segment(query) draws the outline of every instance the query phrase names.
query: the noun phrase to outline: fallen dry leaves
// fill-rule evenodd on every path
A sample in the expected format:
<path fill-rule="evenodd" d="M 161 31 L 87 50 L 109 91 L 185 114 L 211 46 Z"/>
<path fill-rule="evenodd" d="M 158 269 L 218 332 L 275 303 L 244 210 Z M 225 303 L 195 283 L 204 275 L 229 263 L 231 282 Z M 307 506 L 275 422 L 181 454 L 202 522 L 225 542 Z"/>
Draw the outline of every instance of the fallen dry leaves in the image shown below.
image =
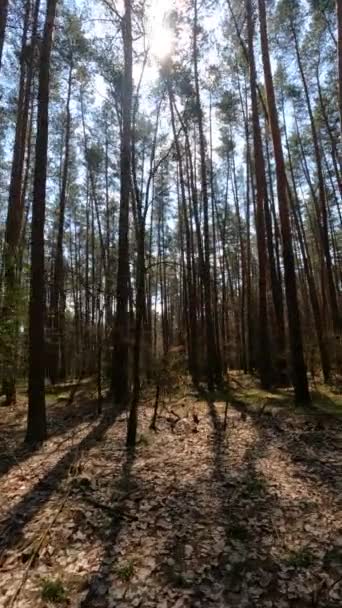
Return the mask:
<path fill-rule="evenodd" d="M 276 413 L 270 415 L 242 414 L 231 405 L 228 410 L 227 430 L 223 427 L 225 403 L 208 403 L 190 395 L 182 399 L 176 395 L 158 421 L 158 433 L 148 430 L 153 407 L 145 403 L 140 411 L 140 442 L 134 455 L 127 455 L 125 449 L 126 416 L 123 412 L 112 422 L 108 405 L 101 420 L 96 420 L 89 414 L 53 436 L 41 450 L 32 454 L 19 453 L 7 466 L 0 481 L 1 508 L 0 571 L 0 607 L 37 608 L 49 605 L 42 598 L 43 580 L 61 580 L 66 593 L 60 605 L 88 608 L 278 607 L 306 607 L 337 608 L 342 603 L 342 544 L 341 491 L 341 423 L 335 420 L 318 424 L 314 418 Z M 171 421 L 171 410 L 176 411 L 177 423 Z"/>

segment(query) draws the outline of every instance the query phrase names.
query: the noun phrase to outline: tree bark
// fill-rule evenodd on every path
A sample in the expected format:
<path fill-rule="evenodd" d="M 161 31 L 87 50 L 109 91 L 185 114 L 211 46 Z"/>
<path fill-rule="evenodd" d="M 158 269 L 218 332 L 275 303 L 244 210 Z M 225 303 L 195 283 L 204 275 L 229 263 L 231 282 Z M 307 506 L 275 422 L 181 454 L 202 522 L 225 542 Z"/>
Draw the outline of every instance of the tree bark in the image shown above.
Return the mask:
<path fill-rule="evenodd" d="M 328 209 L 328 205 L 325 190 L 324 178 L 322 166 L 320 143 L 314 117 L 307 83 L 301 58 L 296 28 L 291 19 L 291 29 L 294 41 L 297 62 L 302 81 L 310 122 L 317 172 L 320 207 L 320 212 L 318 218 L 323 251 L 325 260 L 328 289 L 331 313 L 334 327 L 338 333 L 341 329 L 341 316 L 338 307 L 336 289 L 334 280 L 329 238 Z"/>
<path fill-rule="evenodd" d="M 252 8 L 251 0 L 246 0 L 247 21 L 248 35 L 248 47 L 250 74 L 250 82 L 252 106 L 252 114 L 254 145 L 254 151 L 255 173 L 257 197 L 256 214 L 256 221 L 257 241 L 259 265 L 259 319 L 258 366 L 260 373 L 262 387 L 267 390 L 271 387 L 272 381 L 271 356 L 270 351 L 269 328 L 267 297 L 267 256 L 264 211 L 265 199 L 267 195 L 267 190 L 264 155 L 263 153 L 257 96 L 256 77 L 256 72 L 254 52 L 254 30 Z"/>
<path fill-rule="evenodd" d="M 297 291 L 295 267 L 287 192 L 287 180 L 277 111 L 269 53 L 266 12 L 264 0 L 258 0 L 262 56 L 269 116 L 276 166 L 277 186 L 280 218 L 282 231 L 286 297 L 288 314 L 289 334 L 292 364 L 292 373 L 296 403 L 309 404 L 310 400 L 303 347 L 300 315 Z"/>
<path fill-rule="evenodd" d="M 212 284 L 210 266 L 210 243 L 209 220 L 209 208 L 208 185 L 207 169 L 206 146 L 203 124 L 203 113 L 201 105 L 198 66 L 198 2 L 195 0 L 194 5 L 193 48 L 193 56 L 196 100 L 196 109 L 199 137 L 200 164 L 202 195 L 204 227 L 204 273 L 203 280 L 204 284 L 205 304 L 206 339 L 207 357 L 207 378 L 209 390 L 212 390 L 215 384 L 221 384 L 222 380 L 222 369 L 215 336 L 214 321 L 211 296 Z"/>
<path fill-rule="evenodd" d="M 21 47 L 19 89 L 15 134 L 9 191 L 8 209 L 6 225 L 4 257 L 4 303 L 2 313 L 2 322 L 5 330 L 3 348 L 3 358 L 4 362 L 2 391 L 6 396 L 5 404 L 10 405 L 16 402 L 16 369 L 18 333 L 18 308 L 20 296 L 20 278 L 18 273 L 20 253 L 20 245 L 24 215 L 23 177 L 24 175 L 25 155 L 30 110 L 33 75 L 33 56 L 36 39 L 39 6 L 40 2 L 37 0 L 34 9 L 30 50 L 27 54 L 28 36 L 31 14 L 31 2 L 27 0 L 25 8 L 24 24 Z"/>
<path fill-rule="evenodd" d="M 30 443 L 42 441 L 46 438 L 45 377 L 45 351 L 44 328 L 45 305 L 44 248 L 44 237 L 46 194 L 47 165 L 49 118 L 50 61 L 57 0 L 48 0 L 47 4 L 43 38 L 41 47 L 39 75 L 36 148 L 33 188 L 31 261 L 31 274 L 29 318 L 29 364 L 28 415 L 26 441 Z"/>
<path fill-rule="evenodd" d="M 50 307 L 52 336 L 50 336 L 51 342 L 51 355 L 49 368 L 50 378 L 52 383 L 65 380 L 65 369 L 63 363 L 64 358 L 63 351 L 65 347 L 63 338 L 64 318 L 64 270 L 63 247 L 65 215 L 69 169 L 71 124 L 71 116 L 70 107 L 72 84 L 73 65 L 71 61 L 69 71 L 66 106 L 66 115 L 65 138 L 64 155 L 61 190 L 60 196 L 56 251 L 55 255 Z"/>
<path fill-rule="evenodd" d="M 186 208 L 186 199 L 185 186 L 182 156 L 178 134 L 176 130 L 173 93 L 170 81 L 167 82 L 171 116 L 171 122 L 178 164 L 181 200 L 181 209 L 185 235 L 186 257 L 186 269 L 188 292 L 189 316 L 189 370 L 195 385 L 199 382 L 198 368 L 197 335 L 197 321 L 196 298 L 196 288 L 193 279 L 193 273 L 191 261 L 191 240 L 187 209 Z"/>
<path fill-rule="evenodd" d="M 4 44 L 8 12 L 8 4 L 9 4 L 8 0 L 0 0 L 0 68 L 1 70 L 2 58 L 3 48 Z"/>
<path fill-rule="evenodd" d="M 342 4 L 341 0 L 336 0 L 337 15 L 338 33 L 338 75 L 339 97 L 339 102 L 340 124 L 340 129 L 342 132 Z"/>
<path fill-rule="evenodd" d="M 129 372 L 128 368 L 129 336 L 128 298 L 129 294 L 129 243 L 128 239 L 129 225 L 129 208 L 131 188 L 131 168 L 132 112 L 132 89 L 133 85 L 132 66 L 133 61 L 132 52 L 132 13 L 131 0 L 124 0 L 125 11 L 121 24 L 124 50 L 124 71 L 122 89 L 122 127 L 120 173 L 120 203 L 118 257 L 117 286 L 117 307 L 114 331 L 112 383 L 113 395 L 115 403 L 123 403 L 127 401 L 129 392 Z"/>

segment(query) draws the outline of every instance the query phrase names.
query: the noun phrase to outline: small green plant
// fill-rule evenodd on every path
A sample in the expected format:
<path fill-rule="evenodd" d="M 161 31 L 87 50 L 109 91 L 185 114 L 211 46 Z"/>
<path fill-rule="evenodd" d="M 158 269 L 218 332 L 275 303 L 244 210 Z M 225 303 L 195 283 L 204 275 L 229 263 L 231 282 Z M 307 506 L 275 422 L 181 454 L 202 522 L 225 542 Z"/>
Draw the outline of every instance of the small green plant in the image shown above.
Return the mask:
<path fill-rule="evenodd" d="M 44 578 L 42 582 L 41 596 L 43 600 L 51 603 L 60 604 L 64 602 L 67 598 L 65 589 L 61 580 L 59 579 L 53 580 L 48 578 Z"/>
<path fill-rule="evenodd" d="M 292 567 L 299 568 L 307 568 L 312 564 L 314 560 L 314 556 L 308 548 L 305 547 L 295 552 L 291 552 L 286 560 L 288 565 Z"/>
<path fill-rule="evenodd" d="M 123 581 L 128 582 L 132 577 L 134 573 L 134 562 L 130 561 L 117 568 L 117 574 L 119 578 Z"/>

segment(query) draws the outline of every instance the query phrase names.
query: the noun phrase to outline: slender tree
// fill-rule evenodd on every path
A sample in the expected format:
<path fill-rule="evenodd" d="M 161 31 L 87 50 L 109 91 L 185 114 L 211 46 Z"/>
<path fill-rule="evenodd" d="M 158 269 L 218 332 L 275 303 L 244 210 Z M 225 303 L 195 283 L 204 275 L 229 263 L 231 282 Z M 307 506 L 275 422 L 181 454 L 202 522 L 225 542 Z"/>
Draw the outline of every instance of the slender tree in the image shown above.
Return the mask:
<path fill-rule="evenodd" d="M 287 180 L 281 138 L 278 116 L 275 98 L 271 66 L 269 54 L 266 11 L 264 0 L 258 0 L 262 55 L 270 125 L 271 129 L 276 166 L 277 186 L 280 218 L 282 233 L 286 296 L 292 364 L 292 373 L 296 402 L 304 404 L 310 403 L 310 398 L 304 358 L 301 327 L 299 306 L 297 293 L 296 278 L 289 210 L 287 195 Z"/>
<path fill-rule="evenodd" d="M 4 44 L 8 12 L 8 7 L 9 3 L 8 0 L 0 0 L 0 68 L 1 70 L 2 58 L 3 48 Z"/>
<path fill-rule="evenodd" d="M 338 76 L 339 98 L 340 127 L 342 131 L 342 5 L 341 0 L 336 0 L 337 19 L 338 29 Z"/>
<path fill-rule="evenodd" d="M 256 82 L 256 72 L 254 52 L 254 31 L 252 7 L 251 0 L 246 0 L 246 5 L 248 36 L 248 51 L 250 71 L 250 84 L 252 104 L 252 114 L 254 145 L 254 152 L 255 174 L 257 198 L 256 221 L 259 267 L 259 334 L 258 365 L 260 371 L 261 381 L 263 388 L 269 389 L 272 383 L 272 376 L 269 331 L 269 326 L 267 306 L 267 256 L 265 227 L 264 208 L 267 191 L 264 156 L 263 152 L 259 116 Z"/>
<path fill-rule="evenodd" d="M 115 403 L 122 403 L 128 400 L 129 386 L 128 364 L 129 342 L 129 318 L 128 314 L 129 280 L 129 211 L 131 188 L 131 164 L 132 120 L 132 90 L 133 86 L 132 67 L 133 60 L 132 55 L 132 11 L 131 0 L 125 0 L 124 5 L 125 12 L 121 20 L 121 26 L 124 54 L 124 68 L 122 82 L 122 95 L 121 99 L 122 117 L 121 151 L 120 170 L 120 203 L 119 226 L 118 261 L 117 282 L 117 306 L 113 338 L 113 356 L 112 385 Z"/>
<path fill-rule="evenodd" d="M 203 228 L 204 234 L 204 260 L 203 277 L 205 300 L 206 341 L 207 355 L 207 372 L 208 386 L 209 390 L 213 389 L 215 383 L 220 384 L 222 380 L 222 374 L 219 347 L 215 338 L 214 319 L 214 312 L 212 302 L 211 256 L 209 222 L 209 205 L 206 140 L 204 135 L 203 114 L 200 95 L 200 88 L 198 66 L 198 1 L 194 0 L 193 41 L 193 59 L 196 102 L 196 114 L 198 126 L 199 138 L 200 166 L 204 224 Z"/>
<path fill-rule="evenodd" d="M 40 55 L 39 67 L 38 106 L 35 165 L 33 188 L 31 249 L 31 274 L 29 322 L 29 397 L 26 441 L 31 443 L 46 439 L 45 377 L 45 347 L 44 332 L 45 298 L 44 255 L 44 236 L 46 196 L 47 162 L 49 123 L 50 62 L 54 27 L 56 12 L 57 0 L 47 0 L 45 23 Z"/>

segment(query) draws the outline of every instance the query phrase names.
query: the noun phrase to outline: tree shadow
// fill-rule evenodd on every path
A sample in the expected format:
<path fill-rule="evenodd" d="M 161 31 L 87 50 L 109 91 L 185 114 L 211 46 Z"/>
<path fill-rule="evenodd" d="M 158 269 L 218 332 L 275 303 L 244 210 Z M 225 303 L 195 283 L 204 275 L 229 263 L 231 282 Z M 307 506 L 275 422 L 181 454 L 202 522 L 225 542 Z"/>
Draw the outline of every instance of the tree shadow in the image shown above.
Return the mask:
<path fill-rule="evenodd" d="M 122 410 L 118 408 L 116 412 L 111 412 L 111 415 L 103 416 L 97 425 L 78 443 L 71 448 L 33 487 L 6 516 L 1 523 L 0 544 L 0 553 L 1 555 L 6 551 L 18 544 L 22 537 L 24 529 L 27 525 L 39 512 L 44 505 L 58 488 L 63 480 L 67 475 L 71 466 L 76 463 L 78 455 L 87 451 L 91 448 L 93 444 L 101 439 L 109 427 L 111 427 Z"/>
<path fill-rule="evenodd" d="M 241 465 L 232 469 L 226 459 L 229 448 L 229 426 L 226 434 L 224 423 L 211 397 L 207 395 L 208 414 L 211 422 L 212 476 L 210 494 L 205 479 L 197 477 L 196 486 L 178 488 L 175 499 L 178 504 L 173 509 L 172 531 L 166 540 L 169 557 L 163 569 L 164 585 L 169 586 L 180 595 L 184 606 L 191 608 L 218 606 L 240 607 L 282 605 L 293 608 L 315 606 L 337 608 L 339 601 L 328 597 L 326 590 L 322 593 L 317 582 L 317 572 L 312 564 L 317 564 L 316 554 L 317 544 L 312 536 L 313 547 L 299 547 L 297 551 L 290 553 L 277 540 L 276 528 L 283 523 L 284 512 L 290 520 L 296 521 L 298 504 L 291 496 L 279 497 L 258 465 L 267 454 L 270 438 L 261 424 L 253 426 L 255 437 L 247 448 Z M 216 515 L 211 514 L 211 520 L 207 517 L 202 503 L 200 509 L 196 508 L 196 495 L 200 496 L 207 492 L 208 509 L 217 509 Z M 311 507 L 304 502 L 300 506 L 304 514 L 309 513 Z M 303 592 L 305 577 L 309 577 L 308 592 Z M 196 558 L 194 562 L 189 561 L 189 546 Z M 330 566 L 327 561 L 323 568 L 331 573 Z M 196 517 L 201 523 L 198 533 L 196 526 Z M 243 406 L 240 410 L 244 415 L 246 411 Z M 210 533 L 211 525 L 214 531 L 216 525 L 216 532 Z M 240 418 L 242 425 L 246 421 Z"/>
<path fill-rule="evenodd" d="M 80 608 L 93 608 L 99 605 L 107 605 L 107 601 L 106 597 L 111 583 L 111 577 L 114 571 L 116 559 L 114 548 L 125 514 L 125 505 L 126 501 L 131 495 L 131 489 L 136 490 L 131 474 L 133 465 L 135 460 L 135 448 L 127 451 L 119 479 L 114 480 L 112 497 L 111 520 L 109 530 L 106 529 L 105 534 L 100 534 L 104 549 L 101 563 L 96 572 L 92 574 L 86 595 L 80 604 Z M 122 492 L 122 497 L 119 501 L 115 500 L 118 490 Z"/>
<path fill-rule="evenodd" d="M 211 404 L 215 401 L 227 401 L 245 419 L 247 415 L 265 437 L 265 441 L 277 445 L 289 455 L 297 470 L 298 477 L 312 481 L 323 486 L 330 492 L 337 494 L 342 491 L 342 471 L 341 444 L 342 420 L 331 413 L 323 411 L 313 407 L 308 410 L 291 408 L 287 411 L 286 404 L 274 407 L 273 401 L 263 407 L 256 409 L 236 396 L 235 391 L 226 386 L 222 391 L 209 393 L 203 389 L 198 392 L 199 397 L 207 401 L 213 419 L 213 413 Z M 217 431 L 217 421 L 212 420 L 213 426 Z M 318 399 L 317 394 L 313 392 L 313 396 Z M 292 416 L 297 410 L 298 416 Z M 327 396 L 327 402 L 331 401 Z"/>
<path fill-rule="evenodd" d="M 24 443 L 25 435 L 25 430 L 22 418 L 22 412 L 20 412 L 18 419 L 9 424 L 7 421 L 0 423 L 0 479 L 8 473 L 13 467 L 26 461 L 30 456 L 36 452 L 37 447 L 28 445 Z M 90 419 L 96 415 L 97 407 L 97 400 L 90 400 L 85 398 L 73 404 L 67 410 L 64 402 L 57 402 L 49 406 L 47 411 L 48 417 L 48 439 L 64 436 L 84 422 Z M 8 447 L 14 445 L 14 449 Z"/>

